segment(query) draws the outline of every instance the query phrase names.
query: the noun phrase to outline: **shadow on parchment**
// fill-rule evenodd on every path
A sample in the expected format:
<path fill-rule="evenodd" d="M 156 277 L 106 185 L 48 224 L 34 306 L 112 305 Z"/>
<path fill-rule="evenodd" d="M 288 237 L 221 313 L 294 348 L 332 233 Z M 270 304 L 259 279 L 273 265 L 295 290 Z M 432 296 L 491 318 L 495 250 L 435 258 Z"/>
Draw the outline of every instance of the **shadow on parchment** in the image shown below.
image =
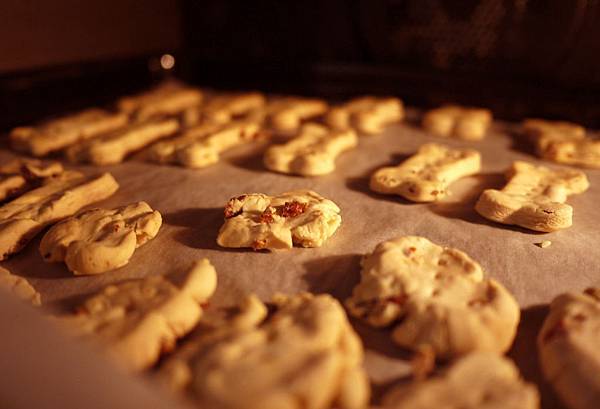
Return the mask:
<path fill-rule="evenodd" d="M 218 246 L 217 241 L 218 233 L 224 219 L 222 206 L 217 208 L 189 208 L 166 214 L 163 218 L 165 223 L 170 225 L 184 227 L 186 228 L 178 231 L 174 235 L 175 240 L 184 245 L 192 248 L 199 249 L 216 250 L 234 252 L 242 252 L 246 250 L 242 249 L 229 249 Z"/>
<path fill-rule="evenodd" d="M 365 172 L 364 176 L 349 178 L 346 181 L 346 187 L 351 190 L 359 192 L 378 200 L 383 200 L 408 205 L 417 205 L 420 203 L 415 203 L 397 195 L 389 195 L 377 193 L 371 190 L 369 186 L 371 175 L 380 168 L 396 166 L 414 154 L 394 154 L 389 161 L 372 167 Z"/>
<path fill-rule="evenodd" d="M 516 337 L 512 347 L 508 353 L 509 357 L 514 360 L 520 371 L 524 379 L 537 385 L 541 396 L 541 407 L 544 409 L 566 409 L 562 404 L 550 385 L 544 379 L 540 369 L 536 339 L 549 310 L 547 305 L 537 305 L 525 309 L 521 311 L 521 320 L 519 324 Z"/>

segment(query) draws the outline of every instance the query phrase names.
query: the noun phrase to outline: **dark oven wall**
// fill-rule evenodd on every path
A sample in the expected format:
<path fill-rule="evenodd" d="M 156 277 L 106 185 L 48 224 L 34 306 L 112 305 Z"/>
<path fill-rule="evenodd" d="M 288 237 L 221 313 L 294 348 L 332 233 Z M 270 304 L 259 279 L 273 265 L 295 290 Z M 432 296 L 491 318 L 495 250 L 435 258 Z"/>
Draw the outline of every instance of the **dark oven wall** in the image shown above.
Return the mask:
<path fill-rule="evenodd" d="M 356 93 L 400 94 L 410 103 L 426 106 L 451 101 L 489 106 L 502 116 L 516 119 L 528 115 L 568 118 L 597 126 L 600 115 L 600 3 L 594 1 L 534 0 L 398 0 L 345 0 L 292 2 L 272 0 L 252 1 L 213 0 L 201 1 L 185 0 L 183 4 L 185 43 L 189 63 L 185 75 L 196 82 L 231 88 L 261 88 L 279 92 L 299 92 L 341 97 Z"/>

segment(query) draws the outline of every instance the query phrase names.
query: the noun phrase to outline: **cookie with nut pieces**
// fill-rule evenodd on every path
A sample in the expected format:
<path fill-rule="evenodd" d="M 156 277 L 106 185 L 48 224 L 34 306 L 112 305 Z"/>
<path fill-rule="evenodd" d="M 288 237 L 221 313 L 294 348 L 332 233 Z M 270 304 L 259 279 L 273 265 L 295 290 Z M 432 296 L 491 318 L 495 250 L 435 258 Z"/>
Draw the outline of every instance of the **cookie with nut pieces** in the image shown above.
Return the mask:
<path fill-rule="evenodd" d="M 345 301 L 350 314 L 377 328 L 393 327 L 391 338 L 399 346 L 416 351 L 425 346 L 430 347 L 437 358 L 451 359 L 476 351 L 482 351 L 500 354 L 506 352 L 511 345 L 515 336 L 520 317 L 519 305 L 507 289 L 494 279 L 486 278 L 480 265 L 462 251 L 437 245 L 423 237 L 407 236 L 379 243 L 373 252 L 364 256 L 361 262 L 361 282 L 353 289 L 352 296 Z"/>

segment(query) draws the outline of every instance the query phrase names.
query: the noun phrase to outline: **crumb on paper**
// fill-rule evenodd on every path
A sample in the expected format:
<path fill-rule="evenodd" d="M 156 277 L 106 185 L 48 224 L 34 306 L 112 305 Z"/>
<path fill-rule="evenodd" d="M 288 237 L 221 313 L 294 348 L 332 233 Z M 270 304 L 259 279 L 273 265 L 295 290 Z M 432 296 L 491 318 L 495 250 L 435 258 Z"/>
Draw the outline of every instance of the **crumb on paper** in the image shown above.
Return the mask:
<path fill-rule="evenodd" d="M 538 243 L 534 243 L 539 247 L 542 248 L 546 248 L 550 246 L 552 243 L 552 242 L 548 240 L 544 240 L 544 241 Z"/>

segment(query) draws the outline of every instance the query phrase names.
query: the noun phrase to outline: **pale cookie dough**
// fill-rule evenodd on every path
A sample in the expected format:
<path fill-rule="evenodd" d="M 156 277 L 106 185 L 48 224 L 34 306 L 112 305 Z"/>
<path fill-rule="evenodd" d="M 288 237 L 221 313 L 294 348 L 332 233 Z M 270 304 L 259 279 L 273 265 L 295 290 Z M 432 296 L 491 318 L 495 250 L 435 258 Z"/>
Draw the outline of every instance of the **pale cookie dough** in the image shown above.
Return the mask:
<path fill-rule="evenodd" d="M 534 409 L 540 408 L 540 400 L 538 390 L 533 384 L 527 383 L 522 379 L 516 366 L 508 359 L 494 354 L 480 353 L 472 353 L 460 359 L 451 365 L 443 374 L 422 382 L 415 382 L 394 388 L 384 396 L 383 401 L 385 408 L 394 409 L 431 409 L 435 408 L 458 409 Z"/>
<path fill-rule="evenodd" d="M 600 288 L 590 288 L 582 294 L 576 293 L 563 294 L 554 299 L 551 304 L 549 313 L 538 336 L 539 361 L 545 378 L 551 383 L 564 403 L 571 409 L 597 409 L 600 401 Z"/>
<path fill-rule="evenodd" d="M 256 92 L 249 92 L 246 93 L 219 95 L 212 98 L 204 105 L 201 108 L 202 115 L 208 121 L 222 124 L 227 123 L 235 119 L 239 119 L 249 115 L 256 111 L 264 108 L 266 100 L 263 94 Z"/>
<path fill-rule="evenodd" d="M 188 109 L 197 107 L 201 104 L 203 97 L 203 93 L 198 89 L 181 85 L 177 83 L 165 83 L 149 91 L 134 95 L 121 98 L 117 101 L 117 105 L 120 110 L 135 118 L 140 121 L 145 121 L 151 118 L 166 116 L 172 116 L 182 114 Z"/>
<path fill-rule="evenodd" d="M 264 194 L 255 193 L 243 195 L 230 199 L 225 208 L 225 222 L 219 232 L 217 242 L 220 246 L 237 248 L 248 247 L 256 250 L 267 249 L 287 249 L 292 248 L 294 244 L 304 247 L 321 247 L 327 239 L 333 235 L 341 223 L 340 209 L 335 203 L 310 190 L 298 190 L 271 197 Z"/>
<path fill-rule="evenodd" d="M 120 163 L 125 159 L 127 155 L 142 149 L 158 140 L 174 134 L 179 130 L 179 123 L 177 119 L 168 119 L 156 120 L 134 124 L 123 129 L 73 146 L 66 150 L 66 156 L 72 162 L 88 162 L 97 165 L 104 165 Z"/>
<path fill-rule="evenodd" d="M 162 374 L 174 389 L 185 390 L 199 407 L 231 409 L 357 409 L 366 407 L 369 397 L 369 385 L 363 366 L 363 348 L 360 340 L 352 328 L 341 305 L 329 295 L 300 294 L 293 296 L 277 296 L 274 301 L 274 311 L 265 320 L 266 308 L 256 298 L 246 300 L 242 315 L 231 320 L 231 329 L 227 322 L 200 338 L 190 340 L 181 353 L 167 362 Z"/>
<path fill-rule="evenodd" d="M 370 135 L 382 133 L 384 129 L 387 125 L 401 121 L 404 116 L 404 109 L 402 101 L 397 98 L 380 98 L 368 96 L 353 99 L 342 105 L 331 108 L 325 118 L 325 122 L 331 127 L 338 130 L 355 129 L 360 133 Z"/>
<path fill-rule="evenodd" d="M 189 128 L 180 136 L 162 141 L 160 141 L 149 147 L 145 153 L 147 160 L 163 164 L 177 164 L 190 168 L 203 168 L 218 162 L 221 153 L 235 147 L 255 141 L 262 138 L 260 122 L 247 120 L 238 120 L 223 124 L 209 123 Z"/>
<path fill-rule="evenodd" d="M 26 279 L 12 274 L 6 269 L 0 266 L 0 287 L 16 295 L 20 298 L 31 303 L 33 306 L 41 306 L 41 296 L 30 284 Z"/>
<path fill-rule="evenodd" d="M 467 140 L 480 140 L 484 138 L 489 127 L 492 121 L 492 115 L 490 111 L 486 109 L 476 108 L 470 108 L 452 105 L 449 105 L 428 111 L 424 116 L 422 122 L 423 128 L 437 136 L 444 137 L 449 137 Z"/>
<path fill-rule="evenodd" d="M 151 240 L 157 235 L 162 223 L 162 218 L 159 212 L 151 209 L 144 201 L 113 209 L 94 209 L 82 212 L 55 225 L 43 236 L 40 245 L 40 253 L 46 262 L 64 262 L 73 274 L 78 275 L 98 274 L 124 266 L 128 263 L 136 248 Z"/>
<path fill-rule="evenodd" d="M 342 153 L 357 146 L 359 141 L 356 134 L 352 129 L 342 130 L 330 130 L 323 126 L 315 124 L 304 124 L 301 129 L 300 134 L 285 144 L 270 146 L 264 154 L 264 163 L 267 168 L 273 171 L 306 176 L 313 176 L 331 173 L 335 170 L 335 159 Z"/>
<path fill-rule="evenodd" d="M 449 185 L 460 178 L 476 174 L 481 170 L 481 155 L 477 151 L 469 149 L 452 149 L 441 145 L 430 143 L 420 147 L 417 153 L 396 167 L 385 167 L 378 170 L 373 174 L 370 180 L 370 189 L 378 193 L 399 195 L 409 200 L 417 202 L 429 202 L 438 200 L 449 194 L 448 189 Z"/>
<path fill-rule="evenodd" d="M 507 173 L 508 182 L 502 190 L 488 189 L 481 194 L 475 208 L 479 214 L 490 220 L 505 224 L 516 225 L 537 231 L 548 232 L 566 228 L 572 225 L 573 208 L 565 203 L 568 196 L 582 193 L 588 189 L 589 183 L 585 174 L 579 171 L 566 169 L 554 170 L 520 161 L 515 161 Z"/>
<path fill-rule="evenodd" d="M 523 122 L 523 132 L 534 144 L 536 148 L 536 152 L 539 157 L 559 163 L 579 166 L 591 168 L 600 168 L 600 140 L 595 140 L 586 136 L 585 130 L 582 126 L 568 122 L 556 121 L 549 121 L 538 119 L 529 119 Z"/>
<path fill-rule="evenodd" d="M 52 162 L 44 163 L 38 160 L 32 159 L 14 159 L 0 167 L 0 202 L 12 198 L 40 184 L 44 181 L 63 172 L 63 166 L 58 162 Z"/>
<path fill-rule="evenodd" d="M 300 127 L 302 121 L 308 120 L 323 114 L 327 111 L 328 105 L 325 101 L 318 99 L 312 99 L 296 97 L 286 97 L 268 103 L 265 109 L 265 113 L 269 125 L 278 132 L 290 132 L 297 131 Z"/>
<path fill-rule="evenodd" d="M 380 243 L 371 254 L 366 255 L 362 260 L 361 282 L 356 286 L 346 304 L 351 314 L 362 319 L 374 327 L 394 326 L 392 338 L 400 346 L 414 350 L 427 346 L 432 348 L 436 358 L 449 359 L 477 350 L 502 354 L 509 349 L 515 336 L 520 317 L 519 306 L 511 294 L 497 281 L 485 277 L 481 266 L 464 253 L 458 250 L 439 246 L 422 237 L 408 236 Z"/>
<path fill-rule="evenodd" d="M 83 177 L 79 172 L 67 171 L 47 183 L 43 186 L 30 191 L 0 207 L 0 260 L 4 260 L 9 256 L 19 251 L 34 237 L 47 226 L 74 214 L 82 208 L 93 203 L 106 199 L 118 189 L 118 184 L 111 174 L 107 173 L 92 177 Z"/>
<path fill-rule="evenodd" d="M 106 346 L 118 363 L 131 370 L 136 371 L 146 369 L 156 363 L 162 353 L 172 350 L 177 340 L 187 334 L 197 324 L 203 313 L 204 306 L 216 289 L 217 281 L 216 271 L 207 259 L 202 259 L 194 264 L 181 286 L 176 286 L 162 276 L 156 275 L 108 286 L 99 293 L 87 299 L 73 316 L 62 317 L 58 320 L 71 333 L 77 336 L 95 339 Z"/>
<path fill-rule="evenodd" d="M 28 153 L 34 156 L 44 156 L 52 152 L 59 151 L 78 142 L 92 138 L 102 134 L 116 130 L 126 125 L 128 121 L 127 115 L 123 113 L 112 113 L 101 109 L 93 108 L 78 113 L 51 120 L 35 127 L 22 127 L 14 128 L 10 134 L 11 145 L 16 150 Z"/>

